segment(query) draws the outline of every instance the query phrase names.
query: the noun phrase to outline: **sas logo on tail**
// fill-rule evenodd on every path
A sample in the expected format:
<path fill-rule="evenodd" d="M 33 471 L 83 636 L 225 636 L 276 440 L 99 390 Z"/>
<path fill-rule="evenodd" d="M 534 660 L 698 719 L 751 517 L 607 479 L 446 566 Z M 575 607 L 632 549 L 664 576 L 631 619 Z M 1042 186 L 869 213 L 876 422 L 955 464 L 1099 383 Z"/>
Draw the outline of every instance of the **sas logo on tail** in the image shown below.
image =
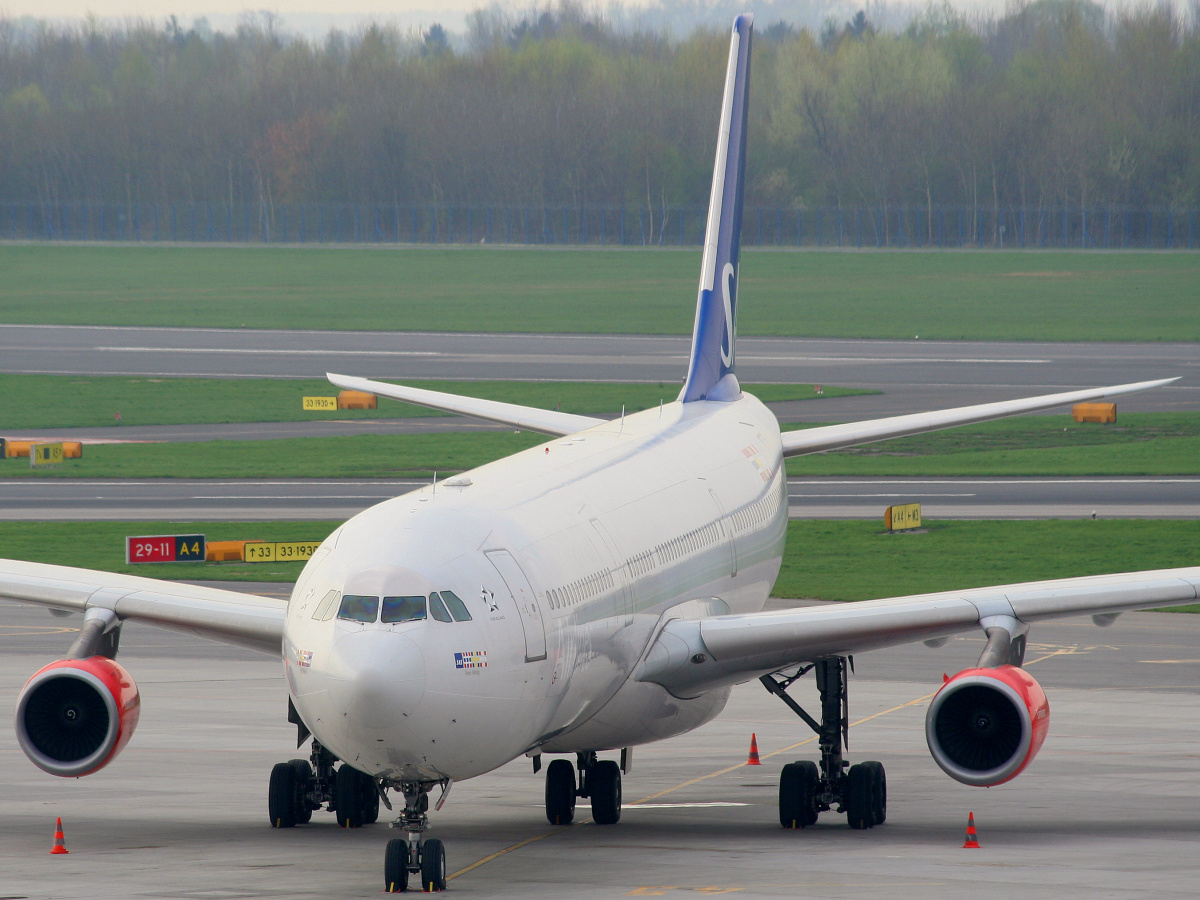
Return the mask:
<path fill-rule="evenodd" d="M 487 667 L 487 654 L 486 650 L 472 651 L 454 652 L 455 665 L 456 669 L 474 669 Z"/>

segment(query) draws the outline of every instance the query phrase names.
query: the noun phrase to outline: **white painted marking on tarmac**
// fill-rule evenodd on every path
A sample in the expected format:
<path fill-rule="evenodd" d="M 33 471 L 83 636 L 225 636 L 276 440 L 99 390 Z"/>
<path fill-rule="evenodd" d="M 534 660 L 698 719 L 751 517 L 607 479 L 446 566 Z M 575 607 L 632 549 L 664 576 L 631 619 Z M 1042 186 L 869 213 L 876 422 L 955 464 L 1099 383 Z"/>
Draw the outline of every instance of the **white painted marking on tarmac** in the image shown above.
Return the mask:
<path fill-rule="evenodd" d="M 190 495 L 188 499 L 197 500 L 218 500 L 222 501 L 237 500 L 260 500 L 313 502 L 323 500 L 336 501 L 361 499 L 366 500 L 377 500 L 383 497 L 387 499 L 387 495 L 376 494 L 368 495 L 352 495 L 338 494 L 326 497 L 274 495 L 246 495 L 231 494 L 227 495 Z"/>
<path fill-rule="evenodd" d="M 1140 660 L 1141 663 L 1164 664 L 1200 664 L 1200 659 L 1160 659 L 1156 660 Z"/>
<path fill-rule="evenodd" d="M 910 493 L 892 492 L 884 493 L 801 493 L 789 494 L 790 498 L 810 499 L 833 498 L 890 498 L 900 496 L 906 496 Z M 922 492 L 922 496 L 927 498 L 968 497 L 976 497 L 978 493 L 938 493 Z"/>
<path fill-rule="evenodd" d="M 751 804 L 740 802 L 711 801 L 713 802 L 686 802 L 653 804 L 649 803 L 639 804 L 628 804 L 623 806 L 623 810 L 642 809 L 679 809 L 702 808 L 741 807 L 749 806 Z"/>
<path fill-rule="evenodd" d="M 887 364 L 891 363 L 906 364 L 914 363 L 935 364 L 941 363 L 952 364 L 1048 364 L 1054 361 L 1048 359 L 960 358 L 914 357 L 867 357 L 845 356 L 763 356 L 739 354 L 739 362 L 828 363 L 856 363 Z"/>
<path fill-rule="evenodd" d="M 212 348 L 145 347 L 98 346 L 91 349 L 99 352 L 176 353 L 210 354 L 261 355 L 312 355 L 434 357 L 447 355 L 438 351 L 323 349 Z"/>
<path fill-rule="evenodd" d="M 1038 485 L 1059 484 L 1188 484 L 1200 483 L 1200 477 L 1171 477 L 1167 478 L 1149 477 L 1109 477 L 1019 478 L 950 478 L 946 479 L 922 478 L 881 479 L 868 476 L 861 478 L 836 480 L 821 478 L 817 479 L 789 478 L 789 485 L 858 485 L 862 484 L 881 485 L 893 484 L 906 485 L 989 485 L 1034 484 Z"/>

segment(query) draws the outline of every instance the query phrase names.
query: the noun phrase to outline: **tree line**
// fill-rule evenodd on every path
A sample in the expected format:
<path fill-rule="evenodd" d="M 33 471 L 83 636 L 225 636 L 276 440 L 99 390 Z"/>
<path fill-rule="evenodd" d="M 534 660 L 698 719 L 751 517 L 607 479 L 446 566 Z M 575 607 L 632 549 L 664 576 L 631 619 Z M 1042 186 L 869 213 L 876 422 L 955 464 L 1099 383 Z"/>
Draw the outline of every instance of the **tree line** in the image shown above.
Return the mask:
<path fill-rule="evenodd" d="M 271 18 L 257 18 L 228 33 L 152 23 L 59 25 L 0 20 L 0 201 L 26 203 L 224 204 L 347 203 L 679 207 L 707 202 L 728 39 L 725 30 L 698 29 L 683 37 L 619 27 L 586 9 L 568 3 L 518 18 L 493 9 L 472 14 L 465 41 L 454 43 L 440 26 L 416 35 L 377 25 L 315 41 L 284 33 Z M 931 7 L 899 31 L 877 30 L 865 13 L 816 31 L 758 22 L 752 74 L 747 202 L 791 209 L 818 207 L 1027 209 L 1185 207 L 1200 203 L 1200 29 L 1197 18 L 1167 4 L 1110 14 L 1086 0 L 1039 0 L 998 18 L 969 20 L 944 7 Z"/>

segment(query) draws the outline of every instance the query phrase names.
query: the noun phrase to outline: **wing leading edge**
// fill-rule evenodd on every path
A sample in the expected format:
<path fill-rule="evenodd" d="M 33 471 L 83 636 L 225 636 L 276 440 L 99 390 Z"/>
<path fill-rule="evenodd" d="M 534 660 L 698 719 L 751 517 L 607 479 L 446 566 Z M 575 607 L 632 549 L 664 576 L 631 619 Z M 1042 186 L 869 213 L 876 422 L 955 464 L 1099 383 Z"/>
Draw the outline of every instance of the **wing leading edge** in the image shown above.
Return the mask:
<path fill-rule="evenodd" d="M 344 389 L 367 392 L 429 408 L 465 415 L 540 433 L 558 436 L 573 434 L 603 423 L 604 419 L 541 409 L 503 402 L 474 398 L 448 393 L 375 381 L 356 377 L 327 373 L 327 379 L 336 386 Z"/>
<path fill-rule="evenodd" d="M 684 698 L 821 658 L 847 655 L 923 640 L 938 640 L 982 626 L 985 619 L 1004 618 L 1023 625 L 1046 619 L 1089 614 L 1100 624 L 1109 624 L 1117 614 L 1131 610 L 1182 605 L 1200 600 L 1200 566 L 1072 578 L 786 610 L 696 619 L 677 618 L 666 621 L 635 674 L 636 680 L 660 684 L 673 694 Z"/>
<path fill-rule="evenodd" d="M 176 631 L 277 655 L 281 655 L 286 603 L 261 596 L 176 582 L 62 566 L 0 559 L 0 597 L 41 605 L 56 610 L 82 613 L 92 609 L 109 610 L 122 620 L 139 621 Z"/>
<path fill-rule="evenodd" d="M 1138 392 L 1177 382 L 1177 377 L 1106 387 L 1096 388 L 920 413 L 786 432 L 782 433 L 783 453 L 785 457 L 838 449 L 893 438 L 912 435 L 1062 406 Z"/>

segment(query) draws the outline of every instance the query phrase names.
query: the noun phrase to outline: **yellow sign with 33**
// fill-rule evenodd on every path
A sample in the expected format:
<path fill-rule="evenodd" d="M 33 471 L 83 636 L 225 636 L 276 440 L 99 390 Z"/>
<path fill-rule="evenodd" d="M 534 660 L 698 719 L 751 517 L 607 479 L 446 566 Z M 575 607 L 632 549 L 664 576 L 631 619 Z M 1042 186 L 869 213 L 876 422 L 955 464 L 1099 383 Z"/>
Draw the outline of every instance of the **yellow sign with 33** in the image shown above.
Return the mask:
<path fill-rule="evenodd" d="M 337 397 L 327 397 L 303 396 L 303 411 L 323 411 L 332 410 L 336 411 L 338 408 L 338 402 Z"/>
<path fill-rule="evenodd" d="M 321 541 L 311 541 L 307 542 L 247 542 L 244 547 L 244 562 L 276 562 L 305 561 L 309 559 L 320 545 Z"/>

